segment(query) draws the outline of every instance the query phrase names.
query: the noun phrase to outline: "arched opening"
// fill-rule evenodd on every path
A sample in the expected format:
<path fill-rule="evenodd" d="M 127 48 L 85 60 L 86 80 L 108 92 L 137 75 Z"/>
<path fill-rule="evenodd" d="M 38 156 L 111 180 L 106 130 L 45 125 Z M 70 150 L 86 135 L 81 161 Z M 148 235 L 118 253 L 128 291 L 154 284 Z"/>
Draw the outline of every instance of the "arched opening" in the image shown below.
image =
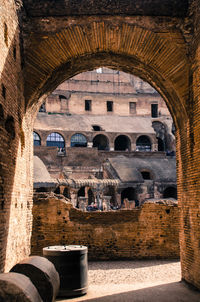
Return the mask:
<path fill-rule="evenodd" d="M 151 177 L 151 173 L 148 171 L 141 171 L 142 178 L 145 180 L 151 180 L 152 178 Z"/>
<path fill-rule="evenodd" d="M 41 140 L 39 135 L 35 132 L 33 132 L 33 138 L 34 146 L 40 146 L 41 144 Z"/>
<path fill-rule="evenodd" d="M 114 150 L 117 151 L 130 151 L 131 147 L 131 143 L 129 138 L 125 135 L 120 135 L 115 139 L 114 146 Z"/>
<path fill-rule="evenodd" d="M 177 199 L 177 188 L 175 187 L 168 187 L 164 190 L 163 194 L 163 198 L 172 198 Z"/>
<path fill-rule="evenodd" d="M 96 131 L 102 131 L 102 130 L 101 126 L 97 125 L 92 125 L 93 130 Z"/>
<path fill-rule="evenodd" d="M 58 133 L 54 132 L 50 134 L 49 134 L 46 141 L 46 145 L 49 146 L 55 146 L 62 149 L 63 148 L 65 148 L 65 142 L 63 136 Z"/>
<path fill-rule="evenodd" d="M 108 138 L 104 135 L 100 134 L 96 136 L 95 136 L 93 140 L 93 145 L 94 149 L 95 147 L 99 149 L 97 150 L 109 150 L 109 143 Z"/>
<path fill-rule="evenodd" d="M 149 138 L 147 137 L 149 136 L 141 136 L 137 139 L 136 144 L 136 151 L 147 152 L 151 151 L 151 143 Z"/>
<path fill-rule="evenodd" d="M 78 133 L 74 134 L 71 138 L 71 147 L 87 147 L 87 141 L 86 137 L 82 134 L 81 133 Z"/>
<path fill-rule="evenodd" d="M 128 187 L 124 189 L 121 193 L 121 202 L 123 205 L 124 199 L 128 199 L 130 201 L 135 201 L 136 199 L 136 193 L 135 189 L 131 187 Z"/>

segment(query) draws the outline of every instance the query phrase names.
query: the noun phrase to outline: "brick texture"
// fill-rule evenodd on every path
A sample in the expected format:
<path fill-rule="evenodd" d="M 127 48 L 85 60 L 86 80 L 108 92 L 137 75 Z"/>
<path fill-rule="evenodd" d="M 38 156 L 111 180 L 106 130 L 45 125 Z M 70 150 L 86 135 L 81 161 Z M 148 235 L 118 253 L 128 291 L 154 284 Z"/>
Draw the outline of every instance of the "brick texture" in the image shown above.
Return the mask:
<path fill-rule="evenodd" d="M 45 193 L 38 193 L 34 195 L 33 218 L 33 229 L 31 246 L 32 248 L 32 254 L 41 254 L 43 247 L 51 245 L 70 244 L 88 245 L 89 253 L 89 259 L 95 260 L 118 259 L 162 258 L 179 258 L 179 241 L 178 237 L 179 229 L 179 217 L 177 204 L 172 202 L 171 205 L 155 203 L 146 203 L 139 209 L 104 212 L 84 212 L 74 207 L 59 195 L 51 194 L 50 196 Z"/>

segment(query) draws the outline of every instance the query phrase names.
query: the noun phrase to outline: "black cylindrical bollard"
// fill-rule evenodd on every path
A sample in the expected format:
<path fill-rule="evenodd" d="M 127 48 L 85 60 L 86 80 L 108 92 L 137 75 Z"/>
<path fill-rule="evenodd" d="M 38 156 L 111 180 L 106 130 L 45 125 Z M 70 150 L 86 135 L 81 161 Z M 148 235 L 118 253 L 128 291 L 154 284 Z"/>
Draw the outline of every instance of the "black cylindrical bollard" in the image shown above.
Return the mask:
<path fill-rule="evenodd" d="M 15 301 L 26 302 L 42 302 L 42 300 L 37 290 L 29 278 L 22 274 L 14 273 L 3 273 L 5 274 L 0 274 L 0 301 L 3 302 L 11 302 Z"/>
<path fill-rule="evenodd" d="M 13 272 L 19 273 L 25 275 L 30 278 L 30 279 L 34 285 L 37 289 L 43 301 L 44 302 L 50 302 L 54 301 L 59 289 L 60 284 L 59 275 L 54 266 L 50 261 L 43 257 L 36 256 L 32 256 L 22 261 L 14 266 L 11 270 Z"/>
<path fill-rule="evenodd" d="M 76 296 L 84 294 L 87 292 L 88 280 L 88 272 L 87 251 L 87 247 L 83 246 L 73 245 L 68 245 L 66 246 L 50 246 L 43 249 L 43 255 L 54 264 L 60 276 L 60 288 L 58 296 L 70 297 L 71 296 Z"/>

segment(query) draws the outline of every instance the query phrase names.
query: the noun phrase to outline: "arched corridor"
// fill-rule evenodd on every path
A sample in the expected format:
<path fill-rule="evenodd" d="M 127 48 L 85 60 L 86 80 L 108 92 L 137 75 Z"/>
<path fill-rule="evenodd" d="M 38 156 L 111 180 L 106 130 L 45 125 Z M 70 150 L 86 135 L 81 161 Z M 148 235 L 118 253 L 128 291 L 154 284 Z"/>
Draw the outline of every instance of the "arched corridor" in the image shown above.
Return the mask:
<path fill-rule="evenodd" d="M 130 140 L 127 136 L 123 135 L 119 135 L 115 140 L 114 145 L 114 150 L 117 151 L 130 151 L 131 149 L 131 144 Z"/>
<path fill-rule="evenodd" d="M 94 149 L 95 147 L 99 150 L 109 150 L 109 143 L 108 138 L 104 135 L 100 134 L 96 136 L 95 136 L 93 140 L 93 145 Z"/>

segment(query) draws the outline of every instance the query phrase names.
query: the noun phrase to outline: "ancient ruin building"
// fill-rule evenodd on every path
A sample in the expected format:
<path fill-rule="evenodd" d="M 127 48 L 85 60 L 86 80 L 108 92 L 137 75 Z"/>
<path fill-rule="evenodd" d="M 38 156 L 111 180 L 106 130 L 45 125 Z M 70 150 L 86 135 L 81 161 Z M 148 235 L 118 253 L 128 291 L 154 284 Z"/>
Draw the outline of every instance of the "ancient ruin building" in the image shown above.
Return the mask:
<path fill-rule="evenodd" d="M 52 190 L 63 194 L 71 200 L 74 206 L 84 210 L 101 208 L 106 210 L 139 206 L 146 200 L 150 198 L 176 198 L 175 138 L 173 132 L 173 124 L 171 116 L 163 99 L 149 84 L 130 74 L 105 68 L 100 68 L 93 71 L 82 73 L 61 84 L 46 100 L 41 106 L 34 125 L 34 151 L 38 162 L 38 157 L 44 162 L 49 172 L 57 182 Z M 40 188 L 35 184 L 36 191 L 45 191 L 50 189 L 48 178 L 46 182 L 43 174 L 43 181 Z"/>
<path fill-rule="evenodd" d="M 60 84 L 77 74 L 105 66 L 140 77 L 152 85 L 164 99 L 172 116 L 176 130 L 176 150 L 177 180 L 180 232 L 179 232 L 182 278 L 199 289 L 200 285 L 200 250 L 199 246 L 200 220 L 199 206 L 200 198 L 200 158 L 199 154 L 200 144 L 200 87 L 199 83 L 200 73 L 200 0 L 194 0 L 144 0 L 124 1 L 85 1 L 78 2 L 50 0 L 0 0 L 1 17 L 0 22 L 0 71 L 1 77 L 0 92 L 0 193 L 1 223 L 0 240 L 1 245 L 0 256 L 0 271 L 7 271 L 18 261 L 30 255 L 32 227 L 33 185 L 33 141 L 32 136 L 34 120 L 42 103 Z M 82 214 L 97 214 L 80 212 Z"/>

